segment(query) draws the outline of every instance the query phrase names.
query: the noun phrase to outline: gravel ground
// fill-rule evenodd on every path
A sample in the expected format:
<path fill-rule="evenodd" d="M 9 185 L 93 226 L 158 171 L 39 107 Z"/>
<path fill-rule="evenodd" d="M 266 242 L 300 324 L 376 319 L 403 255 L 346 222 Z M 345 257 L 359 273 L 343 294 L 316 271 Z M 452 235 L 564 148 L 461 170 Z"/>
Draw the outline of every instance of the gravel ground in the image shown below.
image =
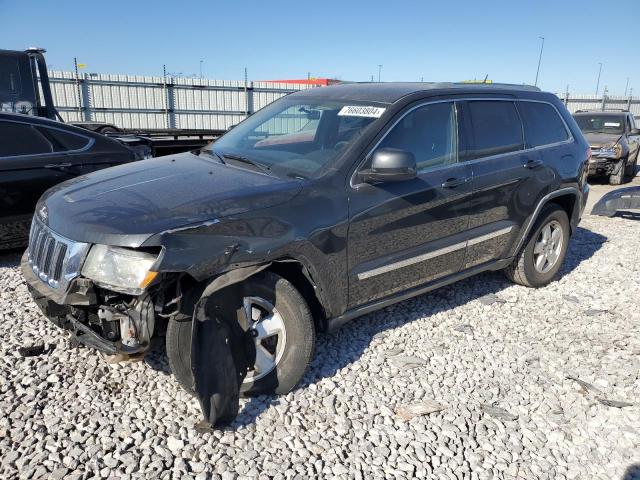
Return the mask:
<path fill-rule="evenodd" d="M 498 273 L 485 274 L 358 319 L 335 334 L 319 336 L 316 357 L 300 388 L 282 398 L 260 397 L 243 401 L 241 415 L 230 429 L 202 433 L 195 427 L 201 416 L 196 401 L 183 392 L 170 375 L 162 347 L 158 345 L 143 363 L 108 366 L 100 355 L 87 349 L 69 348 L 67 338 L 44 319 L 31 301 L 18 270 L 18 254 L 0 256 L 0 412 L 0 475 L 6 478 L 111 478 L 273 478 L 341 477 L 346 478 L 540 478 L 559 479 L 640 478 L 640 260 L 640 222 L 631 219 L 586 217 L 573 239 L 561 279 L 540 291 L 511 285 Z M 33 358 L 20 358 L 16 347 L 42 337 L 54 350 Z M 406 421 L 412 412 L 426 414 Z"/>

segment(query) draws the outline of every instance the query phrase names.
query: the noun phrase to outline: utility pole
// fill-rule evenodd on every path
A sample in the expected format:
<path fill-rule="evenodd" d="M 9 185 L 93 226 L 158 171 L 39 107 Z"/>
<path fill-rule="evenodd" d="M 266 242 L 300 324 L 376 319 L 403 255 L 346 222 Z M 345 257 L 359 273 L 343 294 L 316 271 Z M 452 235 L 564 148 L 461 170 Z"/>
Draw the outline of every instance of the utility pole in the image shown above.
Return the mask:
<path fill-rule="evenodd" d="M 371 78 L 371 83 L 375 82 L 374 81 L 374 76 L 372 73 Z"/>
<path fill-rule="evenodd" d="M 597 96 L 599 88 L 599 86 L 601 75 L 603 65 L 600 61 L 599 64 L 599 70 L 598 74 L 596 87 L 595 94 Z"/>
<path fill-rule="evenodd" d="M 542 40 L 541 45 L 536 75 L 534 86 L 537 86 L 540 68 L 543 51 L 545 39 L 543 36 L 538 37 Z"/>
<path fill-rule="evenodd" d="M 382 66 L 380 63 L 378 66 L 378 82 L 381 82 L 381 72 Z"/>
<path fill-rule="evenodd" d="M 77 58 L 75 56 L 74 59 L 74 66 L 75 74 L 76 86 L 77 94 L 78 108 L 78 112 L 81 116 L 82 108 L 81 91 L 80 86 L 80 82 L 79 75 Z"/>
<path fill-rule="evenodd" d="M 629 83 L 629 77 L 626 78 L 626 83 L 624 96 L 625 96 L 626 98 L 628 89 Z"/>
<path fill-rule="evenodd" d="M 199 63 L 200 79 L 203 79 L 203 75 L 202 70 L 203 60 L 200 60 Z"/>

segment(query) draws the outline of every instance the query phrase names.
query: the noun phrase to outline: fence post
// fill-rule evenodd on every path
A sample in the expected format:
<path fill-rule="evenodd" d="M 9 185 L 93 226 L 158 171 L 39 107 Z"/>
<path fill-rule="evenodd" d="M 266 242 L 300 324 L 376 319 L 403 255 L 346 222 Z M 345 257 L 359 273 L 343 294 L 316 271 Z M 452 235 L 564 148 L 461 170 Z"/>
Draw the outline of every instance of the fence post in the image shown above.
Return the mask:
<path fill-rule="evenodd" d="M 253 81 L 251 81 L 248 87 L 245 87 L 246 95 L 246 115 L 249 116 L 253 113 L 254 105 L 253 98 L 253 94 L 254 90 Z"/>
<path fill-rule="evenodd" d="M 92 112 L 90 91 L 89 76 L 85 73 L 82 80 L 80 82 L 82 99 L 83 115 L 85 121 L 92 121 Z"/>
<path fill-rule="evenodd" d="M 627 111 L 631 111 L 632 98 L 630 94 L 627 101 Z"/>
<path fill-rule="evenodd" d="M 168 128 L 172 129 L 176 129 L 175 104 L 175 99 L 174 78 L 170 78 L 171 82 L 167 86 L 167 101 L 168 109 L 167 107 L 168 117 L 168 122 L 169 126 Z"/>

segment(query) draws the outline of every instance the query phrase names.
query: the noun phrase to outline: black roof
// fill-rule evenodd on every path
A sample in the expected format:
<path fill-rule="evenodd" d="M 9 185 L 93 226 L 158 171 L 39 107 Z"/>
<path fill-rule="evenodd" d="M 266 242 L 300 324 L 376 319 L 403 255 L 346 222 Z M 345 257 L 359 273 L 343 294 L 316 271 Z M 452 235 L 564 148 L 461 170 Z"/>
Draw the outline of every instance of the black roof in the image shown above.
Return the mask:
<path fill-rule="evenodd" d="M 474 92 L 540 92 L 539 88 L 527 85 L 467 83 L 431 83 L 409 82 L 387 82 L 383 83 L 346 83 L 319 88 L 313 88 L 297 92 L 293 96 L 305 96 L 338 100 L 343 100 L 384 103 L 389 104 L 393 103 L 408 95 L 422 92 L 431 94 L 435 94 L 446 91 L 456 90 Z"/>

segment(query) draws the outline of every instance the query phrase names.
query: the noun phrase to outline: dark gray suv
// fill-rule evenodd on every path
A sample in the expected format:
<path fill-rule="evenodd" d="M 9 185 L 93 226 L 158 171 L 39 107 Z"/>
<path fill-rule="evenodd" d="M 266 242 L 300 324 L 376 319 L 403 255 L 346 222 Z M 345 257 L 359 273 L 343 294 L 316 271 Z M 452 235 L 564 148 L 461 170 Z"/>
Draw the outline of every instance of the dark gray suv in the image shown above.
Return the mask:
<path fill-rule="evenodd" d="M 145 351 L 160 322 L 167 322 L 166 343 L 171 368 L 181 385 L 196 393 L 210 422 L 233 419 L 234 392 L 288 392 L 300 381 L 313 354 L 316 329 L 331 330 L 363 314 L 487 270 L 502 270 L 516 283 L 539 288 L 553 280 L 562 265 L 571 235 L 579 222 L 588 192 L 586 180 L 590 148 L 570 114 L 556 96 L 528 86 L 396 83 L 392 84 L 348 84 L 308 90 L 286 96 L 248 118 L 212 145 L 195 152 L 143 161 L 97 172 L 54 187 L 39 200 L 28 246 L 21 266 L 34 298 L 48 318 L 86 344 L 107 353 L 136 354 Z"/>

